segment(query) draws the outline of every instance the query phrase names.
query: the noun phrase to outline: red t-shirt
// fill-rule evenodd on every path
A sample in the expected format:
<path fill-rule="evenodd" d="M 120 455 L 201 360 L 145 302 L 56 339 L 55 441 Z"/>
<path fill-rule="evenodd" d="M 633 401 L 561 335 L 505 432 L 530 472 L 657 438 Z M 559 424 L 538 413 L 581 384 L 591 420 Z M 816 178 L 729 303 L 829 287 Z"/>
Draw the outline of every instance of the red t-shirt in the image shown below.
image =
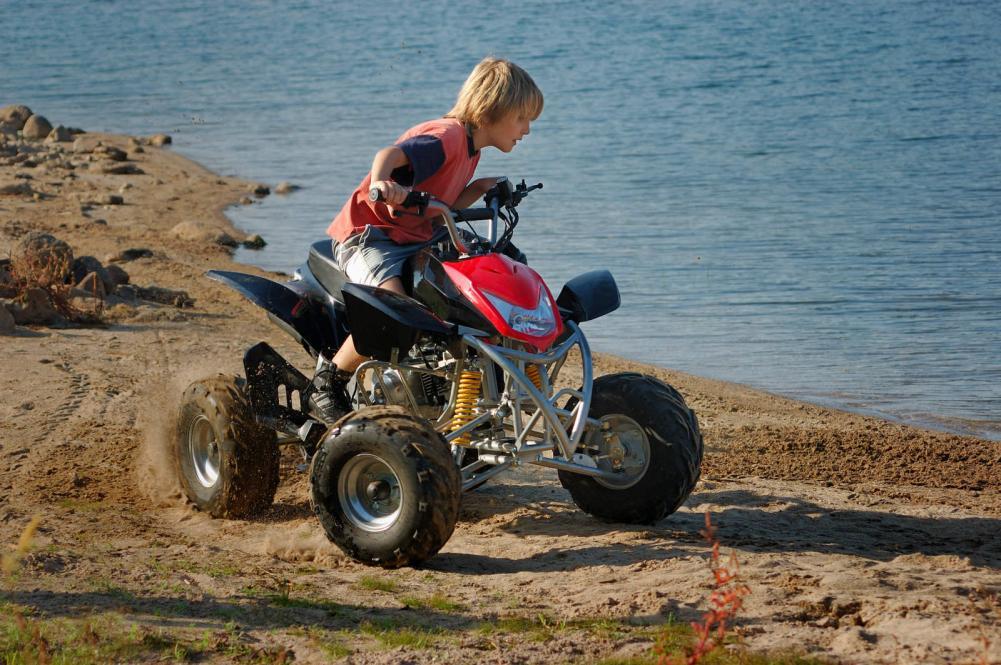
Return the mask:
<path fill-rule="evenodd" d="M 395 144 L 408 157 L 409 165 L 394 170 L 391 176 L 397 183 L 428 193 L 452 206 L 471 180 L 480 156 L 480 152 L 474 150 L 472 139 L 461 122 L 453 118 L 442 118 L 417 125 L 403 134 Z M 385 203 L 369 201 L 370 173 L 356 189 L 327 229 L 327 234 L 339 243 L 370 225 L 380 228 L 394 243 L 403 244 L 428 241 L 432 236 L 431 220 L 411 215 L 393 216 Z"/>

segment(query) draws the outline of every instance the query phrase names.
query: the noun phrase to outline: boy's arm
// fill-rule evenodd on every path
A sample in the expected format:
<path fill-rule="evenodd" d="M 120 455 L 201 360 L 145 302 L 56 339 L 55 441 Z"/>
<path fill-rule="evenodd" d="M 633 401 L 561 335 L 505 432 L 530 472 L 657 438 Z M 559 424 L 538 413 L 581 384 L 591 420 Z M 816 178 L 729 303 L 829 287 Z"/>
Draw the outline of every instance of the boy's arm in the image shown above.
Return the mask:
<path fill-rule="evenodd" d="M 370 173 L 370 189 L 375 188 L 380 190 L 385 198 L 387 203 L 391 205 L 400 205 L 408 194 L 408 189 L 393 181 L 390 176 L 395 169 L 409 165 L 410 161 L 403 150 L 395 146 L 389 146 L 379 151 L 374 158 Z"/>
<path fill-rule="evenodd" d="M 469 207 L 487 192 L 492 187 L 496 184 L 498 177 L 476 179 L 470 183 L 458 197 L 452 207 L 455 209 L 461 209 Z"/>

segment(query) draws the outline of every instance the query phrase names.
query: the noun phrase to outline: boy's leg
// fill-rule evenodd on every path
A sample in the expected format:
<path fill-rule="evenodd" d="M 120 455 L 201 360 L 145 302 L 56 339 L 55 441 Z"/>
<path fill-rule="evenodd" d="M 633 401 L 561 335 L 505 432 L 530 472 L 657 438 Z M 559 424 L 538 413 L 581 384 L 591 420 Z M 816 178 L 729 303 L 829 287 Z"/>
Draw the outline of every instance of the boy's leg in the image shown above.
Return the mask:
<path fill-rule="evenodd" d="M 358 353 L 354 345 L 352 336 L 348 336 L 330 363 L 322 361 L 313 381 L 313 389 L 308 400 L 312 411 L 321 415 L 324 420 L 332 423 L 352 409 L 346 388 L 347 384 L 357 367 L 367 359 Z M 401 294 L 405 294 L 402 282 L 397 276 L 380 283 L 379 287 Z"/>
<path fill-rule="evenodd" d="M 368 359 L 359 354 L 356 349 L 353 342 L 353 336 L 349 335 L 335 355 L 332 361 L 338 370 L 353 373 L 361 363 Z M 387 289 L 396 293 L 405 295 L 403 284 L 401 279 L 397 277 L 393 277 L 379 284 L 379 288 Z"/>

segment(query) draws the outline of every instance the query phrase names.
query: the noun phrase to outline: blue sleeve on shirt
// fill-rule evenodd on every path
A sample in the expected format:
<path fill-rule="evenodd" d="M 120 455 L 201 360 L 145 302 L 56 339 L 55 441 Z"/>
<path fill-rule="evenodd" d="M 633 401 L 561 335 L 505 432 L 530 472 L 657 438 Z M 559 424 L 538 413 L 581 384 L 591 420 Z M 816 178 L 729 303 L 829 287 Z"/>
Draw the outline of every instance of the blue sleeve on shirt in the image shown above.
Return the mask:
<path fill-rule="evenodd" d="M 392 178 L 404 186 L 415 186 L 434 175 L 445 162 L 445 155 L 443 143 L 438 137 L 427 135 L 419 135 L 410 138 L 396 145 L 407 157 L 410 163 L 409 169 L 402 167 L 393 171 Z"/>

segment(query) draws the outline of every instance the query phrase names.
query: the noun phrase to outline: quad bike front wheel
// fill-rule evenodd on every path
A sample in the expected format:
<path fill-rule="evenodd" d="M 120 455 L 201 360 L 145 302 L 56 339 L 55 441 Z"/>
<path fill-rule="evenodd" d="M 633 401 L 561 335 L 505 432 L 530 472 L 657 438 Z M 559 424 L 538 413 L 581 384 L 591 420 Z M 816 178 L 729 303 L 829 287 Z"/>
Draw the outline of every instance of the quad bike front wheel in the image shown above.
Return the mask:
<path fill-rule="evenodd" d="M 676 511 L 687 498 L 700 477 L 703 443 L 696 416 L 673 387 L 652 377 L 635 373 L 623 373 L 599 377 L 594 383 L 589 416 L 602 422 L 601 428 L 588 433 L 583 444 L 600 469 L 614 472 L 613 479 L 591 477 L 559 470 L 559 481 L 570 493 L 576 505 L 586 512 L 603 519 L 628 523 L 651 524 Z"/>
<path fill-rule="evenodd" d="M 436 554 L 451 536 L 458 516 L 461 491 L 461 477 L 448 445 L 440 434 L 424 421 L 413 417 L 402 407 L 374 406 L 360 410 L 342 421 L 328 433 L 314 456 L 310 476 L 313 507 L 329 539 L 357 561 L 387 568 L 416 565 Z"/>
<path fill-rule="evenodd" d="M 262 427 L 255 422 L 243 378 L 220 375 L 192 383 L 184 392 L 176 422 L 172 450 L 175 468 L 184 491 L 197 508 L 216 517 L 243 517 L 260 511 L 271 505 L 279 482 L 279 453 L 275 432 Z"/>

